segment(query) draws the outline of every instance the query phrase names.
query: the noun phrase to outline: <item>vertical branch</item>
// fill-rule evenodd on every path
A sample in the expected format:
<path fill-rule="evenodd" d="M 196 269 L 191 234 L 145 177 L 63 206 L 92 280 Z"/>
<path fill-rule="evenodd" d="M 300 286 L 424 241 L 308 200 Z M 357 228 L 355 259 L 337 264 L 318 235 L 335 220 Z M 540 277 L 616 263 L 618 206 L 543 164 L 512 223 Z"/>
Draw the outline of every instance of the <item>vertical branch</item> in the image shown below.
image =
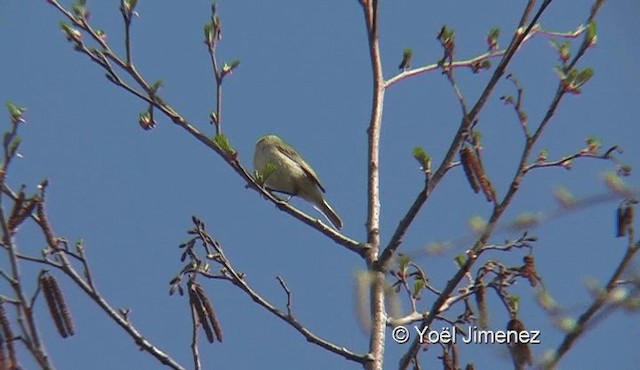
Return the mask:
<path fill-rule="evenodd" d="M 363 3 L 365 14 L 365 19 L 367 26 L 369 49 L 372 66 L 373 80 L 373 97 L 371 111 L 370 123 L 368 129 L 368 212 L 367 229 L 368 235 L 367 239 L 370 249 L 370 255 L 377 255 L 379 244 L 379 214 L 380 210 L 379 191 L 379 143 L 384 97 L 384 78 L 382 74 L 382 67 L 379 48 L 377 25 L 377 0 L 365 0 Z M 378 257 L 368 258 L 372 261 Z"/>
<path fill-rule="evenodd" d="M 3 209 L 4 192 L 0 192 L 0 229 L 2 233 L 0 243 L 7 252 L 10 266 L 10 275 L 2 274 L 9 282 L 17 300 L 16 309 L 16 316 L 22 330 L 22 337 L 23 341 L 42 369 L 53 369 L 51 365 L 36 325 L 32 307 L 29 300 L 24 293 L 18 260 L 18 248 L 14 239 L 15 229 L 18 225 L 15 220 L 15 215 L 12 211 L 14 220 L 6 218 Z M 24 109 L 16 106 L 11 103 L 7 103 L 12 125 L 11 130 L 5 133 L 3 143 L 3 161 L 0 167 L 0 187 L 5 188 L 6 174 L 12 159 L 17 155 L 17 151 L 20 144 L 20 140 L 17 134 L 18 128 L 21 123 L 25 122 L 22 116 Z M 15 209 L 26 206 L 16 200 Z M 19 367 L 13 357 L 11 366 Z M 8 342 L 17 338 L 3 338 Z"/>
<path fill-rule="evenodd" d="M 120 10 L 123 17 L 125 27 L 125 55 L 127 67 L 133 64 L 132 58 L 131 47 L 131 34 L 130 30 L 131 26 L 131 17 L 136 14 L 134 10 L 136 3 L 136 1 L 131 2 L 126 0 L 121 0 Z"/>
<path fill-rule="evenodd" d="M 217 14 L 217 5 L 215 1 L 211 6 L 211 22 L 206 24 L 204 28 L 205 40 L 210 58 L 214 74 L 216 86 L 216 110 L 210 114 L 210 118 L 216 129 L 216 136 L 222 135 L 222 130 L 221 126 L 222 120 L 222 84 L 225 76 L 232 73 L 233 70 L 238 67 L 240 61 L 236 59 L 228 64 L 224 62 L 221 67 L 217 56 L 217 50 L 218 44 L 222 39 L 222 25 L 220 17 Z"/>
<path fill-rule="evenodd" d="M 4 301 L 0 299 L 0 332 L 2 336 L 0 339 L 0 343 L 3 347 L 0 352 L 2 353 L 2 360 L 0 363 L 0 370 L 8 370 L 14 368 L 19 367 L 18 361 L 17 361 L 15 348 L 14 343 L 14 339 L 15 337 L 11 328 L 8 317 L 6 311 L 4 307 Z M 6 342 L 7 354 L 7 358 L 5 358 L 4 353 L 4 346 Z"/>
<path fill-rule="evenodd" d="M 195 306 L 190 305 L 191 316 L 192 320 L 192 341 L 191 345 L 192 355 L 194 363 L 194 370 L 201 370 L 201 365 L 199 353 L 198 340 L 198 329 L 199 323 Z"/>
<path fill-rule="evenodd" d="M 370 291 L 371 328 L 369 350 L 373 360 L 365 365 L 367 370 L 377 370 L 382 369 L 384 354 L 386 316 L 384 291 L 385 279 L 384 272 L 375 263 L 378 259 L 380 243 L 379 228 L 380 205 L 379 182 L 379 145 L 385 86 L 379 47 L 378 32 L 378 0 L 361 0 L 367 29 L 368 43 L 372 68 L 373 86 L 373 95 L 370 122 L 368 129 L 368 164 L 367 241 L 369 249 L 365 257 L 367 264 L 371 269 L 372 279 Z"/>
<path fill-rule="evenodd" d="M 220 135 L 222 131 L 220 123 L 222 122 L 222 81 L 224 76 L 219 66 L 216 53 L 218 43 L 222 38 L 221 27 L 221 23 L 220 19 L 217 15 L 217 4 L 213 3 L 211 7 L 211 23 L 205 26 L 205 42 L 207 46 L 214 74 L 216 86 L 216 111 L 211 117 L 216 129 L 216 135 Z"/>

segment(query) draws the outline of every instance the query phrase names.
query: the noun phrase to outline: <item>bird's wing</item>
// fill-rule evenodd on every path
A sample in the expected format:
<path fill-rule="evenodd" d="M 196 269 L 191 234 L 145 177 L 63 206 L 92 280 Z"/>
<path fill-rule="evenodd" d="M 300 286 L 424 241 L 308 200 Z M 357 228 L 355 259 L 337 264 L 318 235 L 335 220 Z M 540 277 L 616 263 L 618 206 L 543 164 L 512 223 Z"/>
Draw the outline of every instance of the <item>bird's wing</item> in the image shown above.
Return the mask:
<path fill-rule="evenodd" d="M 326 192 L 320 181 L 317 175 L 310 165 L 290 146 L 283 142 L 282 146 L 277 148 L 279 151 L 293 161 L 298 164 L 308 177 L 312 179 L 318 186 L 322 192 Z"/>

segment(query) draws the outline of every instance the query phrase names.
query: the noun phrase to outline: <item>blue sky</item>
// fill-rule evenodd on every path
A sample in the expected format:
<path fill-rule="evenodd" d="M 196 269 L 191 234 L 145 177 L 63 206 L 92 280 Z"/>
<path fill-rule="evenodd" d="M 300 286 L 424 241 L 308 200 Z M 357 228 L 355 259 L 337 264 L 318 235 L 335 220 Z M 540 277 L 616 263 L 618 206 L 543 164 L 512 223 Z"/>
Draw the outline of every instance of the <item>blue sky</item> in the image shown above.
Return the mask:
<path fill-rule="evenodd" d="M 0 43 L 3 47 L 0 98 L 28 107 L 27 124 L 21 128 L 23 159 L 14 164 L 8 182 L 15 187 L 24 182 L 31 191 L 44 176 L 50 179 L 48 210 L 56 232 L 72 241 L 83 237 L 99 289 L 114 306 L 132 309 L 131 319 L 148 338 L 189 368 L 190 317 L 186 298 L 168 296 L 168 282 L 180 269 L 178 244 L 186 240 L 191 214 L 201 217 L 235 265 L 262 295 L 283 308 L 287 300 L 274 277 L 283 276 L 293 293 L 294 315 L 318 335 L 362 353 L 369 342 L 356 323 L 353 294 L 354 274 L 364 266 L 359 259 L 244 188 L 244 182 L 212 152 L 163 117 L 154 131 L 141 131 L 136 118 L 146 106 L 107 81 L 102 71 L 68 44 L 57 26 L 62 17 L 43 1 L 6 1 L 0 2 Z M 241 59 L 241 66 L 224 83 L 224 129 L 245 165 L 250 168 L 254 142 L 264 133 L 276 133 L 295 146 L 317 171 L 327 190 L 327 198 L 345 222 L 344 234 L 362 240 L 366 237 L 366 138 L 371 90 L 370 70 L 363 19 L 358 1 L 220 1 L 224 38 L 219 51 L 222 60 Z M 607 2 L 598 19 L 598 43 L 579 64 L 596 70 L 581 96 L 567 96 L 540 142 L 553 159 L 579 150 L 589 134 L 602 138 L 605 146 L 618 144 L 625 150 L 620 159 L 637 167 L 639 160 L 637 105 L 640 101 L 640 5 L 632 0 Z M 460 111 L 447 79 L 437 71 L 390 87 L 385 104 L 381 146 L 382 242 L 387 241 L 424 181 L 410 150 L 422 145 L 439 163 L 460 120 Z M 207 116 L 214 106 L 214 85 L 207 53 L 202 41 L 202 25 L 209 20 L 209 1 L 141 1 L 133 28 L 134 56 L 139 70 L 149 81 L 164 80 L 163 98 L 195 126 L 212 135 Z M 456 30 L 457 57 L 468 58 L 484 52 L 489 28 L 501 27 L 500 45 L 505 46 L 523 4 L 508 2 L 430 2 L 409 0 L 381 2 L 381 45 L 385 77 L 394 76 L 404 47 L 414 48 L 413 66 L 437 62 L 442 53 L 435 37 L 443 23 Z M 351 369 L 355 365 L 306 342 L 297 332 L 251 302 L 242 292 L 221 281 L 205 282 L 225 332 L 225 343 L 201 346 L 205 368 Z M 613 237 L 615 202 L 594 206 L 535 229 L 537 266 L 553 296 L 572 316 L 581 313 L 590 297 L 584 282 L 590 278 L 606 281 L 624 251 L 625 243 Z M 38 319 L 54 363 L 59 369 L 158 369 L 160 364 L 143 353 L 70 282 L 60 277 L 76 322 L 77 336 L 61 341 L 46 315 Z M 491 205 L 471 191 L 460 169 L 450 172 L 426 205 L 405 239 L 402 251 L 415 251 L 429 244 L 468 235 L 467 219 L 475 215 L 488 217 Z M 598 369 L 614 363 L 629 370 L 640 360 L 634 341 L 640 333 L 637 317 L 619 313 L 582 338 L 560 366 L 564 369 Z M 500 195 L 512 176 L 523 140 L 514 112 L 499 101 L 500 96 L 514 93 L 511 83 L 502 81 L 479 118 L 484 140 L 484 161 Z M 554 208 L 553 189 L 562 185 L 581 197 L 606 191 L 600 175 L 613 167 L 609 162 L 584 160 L 576 162 L 571 172 L 559 168 L 537 171 L 526 179 L 506 219 L 524 212 L 543 212 Z M 509 69 L 526 89 L 524 105 L 532 125 L 540 121 L 556 87 L 557 55 L 544 36 L 527 42 Z M 523 299 L 522 317 L 528 327 L 543 331 L 543 343 L 532 348 L 536 358 L 559 344 L 560 334 L 533 302 L 533 290 L 525 283 L 513 288 Z M 590 1 L 556 1 L 541 21 L 546 30 L 570 31 L 587 18 Z M 122 30 L 117 1 L 89 1 L 92 24 L 106 31 L 114 49 L 122 51 Z M 461 348 L 463 362 L 474 361 L 478 368 L 511 369 L 503 346 L 470 346 Z M 419 258 L 434 284 L 442 287 L 456 269 L 451 257 L 469 247 L 461 244 L 447 256 Z M 456 76 L 468 101 L 475 100 L 491 74 L 460 71 Z M 24 227 L 17 239 L 23 251 L 38 255 L 42 244 L 33 227 Z M 406 347 L 387 341 L 386 368 L 394 368 Z M 496 310 L 490 321 L 495 329 L 506 326 L 504 311 Z M 524 252 L 491 256 L 518 265 Z M 313 208 L 295 199 L 293 204 L 315 216 Z M 424 364 L 434 364 L 435 352 L 424 354 Z M 492 241 L 497 243 L 515 235 L 499 234 Z M 24 267 L 24 274 L 35 273 L 35 267 Z M 7 113 L 3 113 L 0 122 L 7 127 Z M 638 187 L 635 174 L 627 182 Z"/>

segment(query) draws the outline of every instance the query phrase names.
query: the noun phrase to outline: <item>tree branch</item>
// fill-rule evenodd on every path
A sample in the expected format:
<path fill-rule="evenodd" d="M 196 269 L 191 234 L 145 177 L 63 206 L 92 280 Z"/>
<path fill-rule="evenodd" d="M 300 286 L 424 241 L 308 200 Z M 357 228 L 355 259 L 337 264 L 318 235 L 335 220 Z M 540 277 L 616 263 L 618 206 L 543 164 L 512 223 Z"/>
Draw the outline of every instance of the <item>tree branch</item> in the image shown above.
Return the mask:
<path fill-rule="evenodd" d="M 384 288 L 385 284 L 385 274 L 377 268 L 377 263 L 380 244 L 380 232 L 379 228 L 380 216 L 379 169 L 379 143 L 384 99 L 385 85 L 379 48 L 378 27 L 378 0 L 361 0 L 363 10 L 368 39 L 367 38 L 372 71 L 373 89 L 370 122 L 367 130 L 368 138 L 368 171 L 367 176 L 368 180 L 367 195 L 367 245 L 369 249 L 365 256 L 367 266 L 371 269 L 372 281 L 370 288 L 370 303 L 371 325 L 369 348 L 369 354 L 374 360 L 365 364 L 366 370 L 381 370 L 383 366 L 385 339 L 385 326 L 386 320 Z"/>
<path fill-rule="evenodd" d="M 593 321 L 595 315 L 601 311 L 609 301 L 611 297 L 611 293 L 618 287 L 621 276 L 625 272 L 632 262 L 635 255 L 640 249 L 640 241 L 634 245 L 635 235 L 632 225 L 630 226 L 628 242 L 628 245 L 624 255 L 602 292 L 596 298 L 590 306 L 581 314 L 573 328 L 567 334 L 554 353 L 550 360 L 546 361 L 543 365 L 543 369 L 555 369 L 562 357 L 569 351 L 576 341 L 590 326 L 589 324 Z"/>
<path fill-rule="evenodd" d="M 256 303 L 291 326 L 304 336 L 306 340 L 323 348 L 344 358 L 361 364 L 365 364 L 371 361 L 371 357 L 367 354 L 363 355 L 355 353 L 342 346 L 337 345 L 319 337 L 308 329 L 293 316 L 291 312 L 291 303 L 288 301 L 286 313 L 276 307 L 258 293 L 247 283 L 243 274 L 238 272 L 232 265 L 230 260 L 226 257 L 220 244 L 207 233 L 201 221 L 194 217 L 195 229 L 199 239 L 203 242 L 206 250 L 212 247 L 214 252 L 211 258 L 220 264 L 223 269 L 225 279 L 229 281 L 245 293 Z M 288 300 L 291 299 L 290 293 L 283 284 L 282 280 L 278 280 L 288 294 Z M 189 253 L 195 257 L 193 252 L 186 251 Z M 194 248 L 192 243 L 189 248 Z M 212 255 L 208 251 L 207 255 Z"/>
<path fill-rule="evenodd" d="M 86 32 L 99 44 L 102 50 L 95 52 L 84 45 L 81 39 L 73 41 L 77 50 L 88 56 L 95 62 L 108 72 L 109 80 L 120 87 L 159 110 L 173 122 L 203 144 L 217 153 L 246 183 L 247 187 L 254 190 L 273 203 L 276 207 L 323 234 L 336 243 L 361 256 L 367 252 L 368 248 L 361 243 L 336 231 L 318 219 L 311 217 L 294 207 L 270 194 L 267 190 L 257 183 L 251 174 L 240 163 L 235 152 L 229 152 L 207 137 L 180 115 L 168 104 L 160 98 L 137 70 L 133 64 L 129 64 L 113 52 L 103 37 L 97 32 L 85 21 L 79 20 L 71 13 L 59 4 L 57 0 L 47 0 L 74 25 Z M 111 66 L 97 55 L 103 54 L 126 72 L 145 91 L 146 95 L 134 89 L 117 76 L 116 72 Z"/>

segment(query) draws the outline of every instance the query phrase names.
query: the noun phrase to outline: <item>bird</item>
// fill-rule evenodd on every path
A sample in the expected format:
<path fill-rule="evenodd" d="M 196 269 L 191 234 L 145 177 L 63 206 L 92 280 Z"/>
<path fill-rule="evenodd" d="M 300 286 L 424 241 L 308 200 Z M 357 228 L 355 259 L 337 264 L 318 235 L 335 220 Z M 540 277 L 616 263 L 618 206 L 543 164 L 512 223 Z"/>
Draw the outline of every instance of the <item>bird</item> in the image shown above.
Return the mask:
<path fill-rule="evenodd" d="M 329 204 L 323 194 L 325 190 L 313 168 L 305 161 L 295 149 L 276 135 L 265 135 L 256 142 L 254 157 L 254 168 L 257 173 L 265 173 L 264 186 L 270 190 L 299 197 L 314 205 L 331 223 L 339 231 L 343 225 L 342 220 Z M 272 172 L 265 171 L 270 162 L 274 167 Z"/>

